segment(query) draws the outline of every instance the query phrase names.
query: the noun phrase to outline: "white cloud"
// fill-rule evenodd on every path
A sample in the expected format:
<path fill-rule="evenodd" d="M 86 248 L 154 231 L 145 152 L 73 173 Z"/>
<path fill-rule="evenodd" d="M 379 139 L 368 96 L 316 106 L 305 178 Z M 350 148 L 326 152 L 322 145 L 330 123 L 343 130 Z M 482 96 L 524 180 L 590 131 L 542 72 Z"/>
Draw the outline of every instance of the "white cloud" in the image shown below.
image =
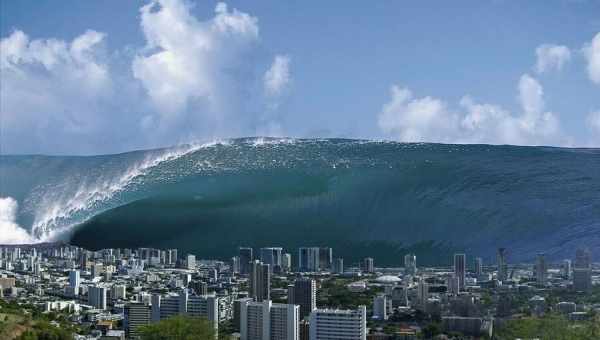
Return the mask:
<path fill-rule="evenodd" d="M 569 48 L 565 46 L 559 45 L 548 44 L 544 44 L 537 47 L 536 50 L 537 61 L 536 62 L 535 69 L 537 73 L 542 73 L 554 70 L 560 71 L 566 63 L 570 61 L 571 57 L 571 53 Z"/>
<path fill-rule="evenodd" d="M 18 207 L 17 201 L 10 197 L 0 197 L 0 244 L 22 244 L 35 242 L 35 240 L 28 234 L 26 230 L 20 227 L 16 222 Z"/>
<path fill-rule="evenodd" d="M 393 85 L 391 89 L 391 100 L 383 106 L 378 118 L 378 123 L 383 132 L 389 136 L 400 141 L 409 142 L 479 143 L 502 144 L 537 145 L 543 144 L 554 145 L 564 145 L 569 142 L 561 134 L 557 117 L 553 113 L 544 111 L 543 90 L 540 84 L 533 78 L 525 73 L 520 79 L 518 86 L 518 98 L 521 104 L 522 111 L 521 115 L 515 115 L 497 105 L 477 103 L 470 97 L 466 96 L 461 99 L 458 110 L 454 111 L 442 100 L 430 97 L 414 98 L 410 90 Z"/>
<path fill-rule="evenodd" d="M 600 84 L 600 33 L 597 33 L 590 43 L 585 45 L 583 49 L 584 55 L 587 61 L 587 67 L 588 75 L 591 81 L 595 83 Z"/>
<path fill-rule="evenodd" d="M 140 80 L 161 116 L 168 118 L 182 113 L 194 102 L 202 102 L 208 105 L 209 109 L 217 114 L 223 101 L 233 99 L 227 98 L 227 80 L 229 69 L 235 67 L 244 51 L 248 46 L 259 39 L 258 19 L 235 9 L 230 12 L 224 3 L 217 4 L 214 17 L 204 22 L 198 20 L 190 14 L 190 6 L 187 2 L 175 0 L 155 0 L 141 8 L 141 27 L 147 42 L 145 52 L 135 57 L 132 65 L 134 77 Z"/>
<path fill-rule="evenodd" d="M 282 130 L 272 103 L 279 100 L 277 96 L 265 96 L 263 75 L 256 66 L 262 64 L 257 47 L 260 40 L 257 18 L 221 3 L 217 4 L 211 17 L 200 21 L 190 11 L 193 5 L 184 0 L 153 0 L 140 8 L 140 26 L 146 43 L 138 48 L 127 46 L 120 50 L 106 51 L 105 34 L 90 29 L 71 41 L 56 39 L 31 39 L 24 32 L 17 30 L 1 40 L 0 69 L 0 133 L 2 153 L 105 153 L 170 145 L 201 139 L 209 139 L 254 134 L 264 124 Z M 289 57 L 277 56 L 278 73 L 272 83 L 284 90 L 289 82 Z M 262 115 L 266 104 L 269 108 L 268 120 Z"/>
<path fill-rule="evenodd" d="M 264 90 L 267 96 L 279 96 L 286 88 L 289 84 L 291 80 L 290 69 L 290 57 L 285 55 L 276 55 L 271 66 L 265 73 L 263 78 L 264 82 Z"/>
<path fill-rule="evenodd" d="M 379 126 L 385 133 L 393 135 L 401 141 L 421 142 L 425 141 L 448 142 L 454 139 L 452 135 L 455 131 L 457 121 L 457 117 L 448 110 L 445 103 L 440 100 L 430 97 L 418 98 L 414 98 L 411 91 L 408 89 L 393 85 L 390 90 L 391 94 L 391 98 L 389 102 L 384 105 L 379 117 Z"/>
<path fill-rule="evenodd" d="M 32 147 L 49 147 L 59 151 L 63 148 L 74 148 L 73 141 L 82 136 L 97 133 L 104 127 L 99 116 L 98 103 L 109 97 L 112 90 L 112 82 L 108 67 L 103 56 L 103 46 L 104 34 L 89 30 L 70 42 L 54 39 L 39 39 L 31 40 L 25 33 L 17 30 L 0 41 L 0 81 L 2 85 L 0 92 L 0 102 L 2 146 L 4 150 L 25 151 Z M 72 140 L 61 140 L 60 134 L 68 135 Z"/>

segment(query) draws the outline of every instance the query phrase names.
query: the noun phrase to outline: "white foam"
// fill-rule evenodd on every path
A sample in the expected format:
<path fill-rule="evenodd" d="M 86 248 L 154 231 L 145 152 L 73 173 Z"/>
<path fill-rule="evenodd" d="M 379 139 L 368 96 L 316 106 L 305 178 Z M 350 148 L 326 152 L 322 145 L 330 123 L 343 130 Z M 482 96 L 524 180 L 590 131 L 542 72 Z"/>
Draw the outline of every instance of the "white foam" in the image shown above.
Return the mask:
<path fill-rule="evenodd" d="M 0 244 L 21 244 L 32 243 L 36 241 L 24 228 L 20 227 L 16 221 L 18 209 L 18 204 L 16 200 L 11 197 L 0 197 Z"/>

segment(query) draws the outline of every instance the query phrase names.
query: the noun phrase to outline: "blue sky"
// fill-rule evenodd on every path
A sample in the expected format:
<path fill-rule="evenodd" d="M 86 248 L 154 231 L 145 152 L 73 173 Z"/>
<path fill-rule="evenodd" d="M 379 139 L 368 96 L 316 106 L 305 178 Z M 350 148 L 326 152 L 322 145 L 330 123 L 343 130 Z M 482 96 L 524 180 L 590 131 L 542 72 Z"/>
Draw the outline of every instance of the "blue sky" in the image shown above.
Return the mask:
<path fill-rule="evenodd" d="M 263 135 L 302 137 L 338 137 L 384 139 L 412 142 L 476 143 L 572 146 L 600 146 L 600 1 L 477 1 L 435 2 L 431 1 L 323 2 L 239 1 L 221 3 L 205 1 L 163 0 L 154 2 L 118 1 L 4 1 L 0 3 L 2 48 L 0 102 L 1 153 L 97 154 L 240 136 Z"/>

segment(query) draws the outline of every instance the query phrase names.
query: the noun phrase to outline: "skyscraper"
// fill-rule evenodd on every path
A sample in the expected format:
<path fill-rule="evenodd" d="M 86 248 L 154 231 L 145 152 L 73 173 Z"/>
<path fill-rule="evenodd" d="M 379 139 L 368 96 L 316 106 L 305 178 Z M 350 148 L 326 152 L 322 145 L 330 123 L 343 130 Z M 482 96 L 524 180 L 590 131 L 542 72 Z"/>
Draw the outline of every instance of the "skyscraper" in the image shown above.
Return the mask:
<path fill-rule="evenodd" d="M 79 270 L 71 270 L 69 273 L 69 285 L 70 291 L 72 295 L 78 295 L 79 293 L 80 279 L 80 274 Z"/>
<path fill-rule="evenodd" d="M 507 280 L 508 272 L 507 274 L 508 269 L 507 264 L 507 253 L 505 248 L 498 248 L 497 257 L 497 279 L 500 281 L 505 281 Z"/>
<path fill-rule="evenodd" d="M 333 272 L 337 274 L 343 274 L 344 272 L 344 262 L 343 258 L 336 258 L 334 261 L 333 268 Z"/>
<path fill-rule="evenodd" d="M 422 310 L 424 310 L 427 300 L 429 296 L 429 286 L 422 277 L 419 280 L 417 288 L 417 301 L 418 307 Z"/>
<path fill-rule="evenodd" d="M 577 249 L 576 253 L 576 257 L 574 261 L 574 265 L 572 273 L 573 279 L 573 290 L 583 292 L 587 292 L 591 291 L 592 285 L 592 273 L 591 258 L 591 254 L 588 249 Z"/>
<path fill-rule="evenodd" d="M 332 268 L 332 259 L 333 261 L 332 252 L 332 248 L 328 247 L 321 247 L 319 250 L 319 266 L 320 270 L 331 270 Z"/>
<path fill-rule="evenodd" d="M 287 253 L 284 253 L 282 257 L 282 271 L 285 272 L 289 272 L 291 269 L 292 263 L 291 254 Z"/>
<path fill-rule="evenodd" d="M 251 262 L 253 261 L 253 249 L 248 247 L 240 247 L 239 249 L 240 267 L 240 274 L 244 274 L 245 275 L 250 273 Z"/>
<path fill-rule="evenodd" d="M 566 259 L 566 260 L 563 261 L 562 268 L 562 274 L 565 279 L 570 279 L 571 277 L 572 267 L 571 263 L 572 264 L 571 260 Z"/>
<path fill-rule="evenodd" d="M 374 259 L 370 257 L 366 257 L 368 258 L 363 259 L 363 263 L 362 268 L 363 266 L 363 271 L 367 273 L 373 273 L 374 271 Z"/>
<path fill-rule="evenodd" d="M 300 247 L 299 250 L 298 263 L 298 267 L 299 271 L 304 272 L 315 272 L 319 271 L 319 264 L 320 262 L 319 257 L 320 249 L 317 247 Z"/>
<path fill-rule="evenodd" d="M 387 312 L 387 299 L 385 294 L 379 294 L 374 297 L 373 302 L 373 318 L 380 320 L 386 320 L 388 319 Z"/>
<path fill-rule="evenodd" d="M 264 264 L 258 260 L 254 260 L 251 264 L 249 280 L 250 296 L 256 301 L 261 302 L 264 300 L 270 300 L 270 284 L 271 272 L 268 264 Z"/>
<path fill-rule="evenodd" d="M 405 273 L 409 275 L 415 275 L 417 270 L 416 261 L 416 255 L 412 254 L 406 254 L 404 257 L 404 261 Z"/>
<path fill-rule="evenodd" d="M 546 284 L 547 274 L 547 267 L 545 259 L 545 254 L 540 252 L 537 256 L 536 260 L 535 271 L 536 281 L 538 285 L 543 286 Z"/>
<path fill-rule="evenodd" d="M 459 282 L 459 290 L 464 290 L 466 277 L 466 256 L 463 252 L 463 254 L 455 254 L 454 257 L 454 273 L 457 278 L 458 278 Z"/>
<path fill-rule="evenodd" d="M 308 317 L 311 312 L 316 308 L 316 283 L 314 279 L 303 278 L 295 281 L 293 285 L 288 286 L 288 304 L 295 304 L 300 306 L 300 318 L 302 319 Z"/>
<path fill-rule="evenodd" d="M 240 272 L 240 260 L 239 256 L 233 256 L 231 260 L 231 269 L 232 273 L 237 274 Z"/>
<path fill-rule="evenodd" d="M 282 247 L 268 247 L 260 249 L 260 261 L 264 263 L 269 265 L 271 270 L 275 272 L 281 272 L 282 254 Z"/>
<path fill-rule="evenodd" d="M 107 308 L 107 288 L 100 286 L 90 286 L 88 289 L 88 304 L 94 307 L 99 309 L 103 309 L 103 310 Z"/>
<path fill-rule="evenodd" d="M 481 257 L 476 257 L 475 262 L 475 272 L 477 276 L 478 276 L 482 275 L 483 271 L 483 261 Z"/>
<path fill-rule="evenodd" d="M 196 267 L 196 260 L 195 255 L 189 254 L 188 253 L 186 260 L 186 268 L 189 270 L 194 270 Z"/>
<path fill-rule="evenodd" d="M 299 340 L 299 308 L 297 305 L 272 303 L 269 299 L 261 302 L 250 302 L 240 304 L 241 315 L 240 319 L 240 336 L 241 340 Z"/>

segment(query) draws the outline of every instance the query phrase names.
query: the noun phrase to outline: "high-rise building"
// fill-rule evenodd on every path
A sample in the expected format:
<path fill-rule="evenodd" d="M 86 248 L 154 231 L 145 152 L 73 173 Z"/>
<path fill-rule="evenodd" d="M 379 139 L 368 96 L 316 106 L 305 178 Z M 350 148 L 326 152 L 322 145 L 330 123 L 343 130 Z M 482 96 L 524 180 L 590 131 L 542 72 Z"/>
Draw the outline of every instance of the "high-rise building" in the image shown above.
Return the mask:
<path fill-rule="evenodd" d="M 80 278 L 80 274 L 79 270 L 72 270 L 70 271 L 69 272 L 69 287 L 73 295 L 77 295 L 79 294 Z"/>
<path fill-rule="evenodd" d="M 543 286 L 546 284 L 547 276 L 547 265 L 545 259 L 545 254 L 541 253 L 539 253 L 536 258 L 535 271 L 536 283 L 541 286 Z"/>
<path fill-rule="evenodd" d="M 592 288 L 592 273 L 591 258 L 591 254 L 588 249 L 577 249 L 576 253 L 576 257 L 574 261 L 574 265 L 572 273 L 573 279 L 573 290 L 583 292 L 590 292 Z"/>
<path fill-rule="evenodd" d="M 104 268 L 102 263 L 94 263 L 91 267 L 91 276 L 92 278 L 99 277 L 102 275 Z"/>
<path fill-rule="evenodd" d="M 364 259 L 363 260 L 362 268 L 364 272 L 369 273 L 373 273 L 374 271 L 374 259 L 370 257 L 368 257 Z"/>
<path fill-rule="evenodd" d="M 563 261 L 561 269 L 562 273 L 562 276 L 566 279 L 570 279 L 571 277 L 571 271 L 572 273 L 571 264 L 572 264 L 571 260 L 570 260 L 567 259 Z"/>
<path fill-rule="evenodd" d="M 299 247 L 298 264 L 298 268 L 300 272 L 315 272 L 319 271 L 319 265 L 320 261 L 319 258 L 320 248 L 316 247 Z"/>
<path fill-rule="evenodd" d="M 264 264 L 256 259 L 255 261 L 251 262 L 250 274 L 249 279 L 250 297 L 254 298 L 255 301 L 261 302 L 264 300 L 270 300 L 270 284 L 271 272 L 268 264 Z"/>
<path fill-rule="evenodd" d="M 245 304 L 247 304 L 253 301 L 253 299 L 251 298 L 242 298 L 240 299 L 234 300 L 233 307 L 233 327 L 235 331 L 240 332 L 241 328 L 241 306 Z"/>
<path fill-rule="evenodd" d="M 168 249 L 165 254 L 166 256 L 165 262 L 168 264 L 172 265 L 176 265 L 177 264 L 178 256 L 177 249 Z"/>
<path fill-rule="evenodd" d="M 102 286 L 89 286 L 88 289 L 88 304 L 96 308 L 101 309 L 107 309 L 107 288 Z"/>
<path fill-rule="evenodd" d="M 382 320 L 386 320 L 388 319 L 387 310 L 387 298 L 385 294 L 379 294 L 374 297 L 373 302 L 373 318 L 375 319 Z"/>
<path fill-rule="evenodd" d="M 333 272 L 337 274 L 343 274 L 344 272 L 344 262 L 343 258 L 337 258 L 334 260 L 333 267 Z"/>
<path fill-rule="evenodd" d="M 291 269 L 292 263 L 291 254 L 287 253 L 284 253 L 282 257 L 282 271 L 285 272 L 289 272 Z"/>
<path fill-rule="evenodd" d="M 124 300 L 126 297 L 126 286 L 124 285 L 115 285 L 111 287 L 111 298 L 115 300 L 120 300 L 118 299 Z"/>
<path fill-rule="evenodd" d="M 151 308 L 148 304 L 142 303 L 134 303 L 130 302 L 125 305 L 124 310 L 124 325 L 126 337 L 128 339 L 136 339 L 139 335 L 138 333 L 139 327 L 147 325 L 151 322 Z"/>
<path fill-rule="evenodd" d="M 268 247 L 260 249 L 260 259 L 264 264 L 268 264 L 271 270 L 275 272 L 281 272 L 282 254 L 282 247 Z"/>
<path fill-rule="evenodd" d="M 589 250 L 585 248 L 581 248 L 576 250 L 576 257 L 573 264 L 575 269 L 576 268 L 587 268 L 591 267 L 591 254 Z"/>
<path fill-rule="evenodd" d="M 219 301 L 218 297 L 211 295 L 200 296 L 198 295 L 191 295 L 186 291 L 176 294 L 171 294 L 164 296 L 155 293 L 152 297 L 152 307 L 151 311 L 152 321 L 155 322 L 177 315 L 185 315 L 193 317 L 201 317 L 205 318 L 212 323 L 216 331 L 218 331 L 219 311 Z"/>
<path fill-rule="evenodd" d="M 580 292 L 587 292 L 591 291 L 592 287 L 592 277 L 591 273 L 592 273 L 591 269 L 587 268 L 573 268 L 572 276 L 573 278 L 573 290 Z"/>
<path fill-rule="evenodd" d="M 476 257 L 475 260 L 475 272 L 477 276 L 479 276 L 483 274 L 483 259 L 480 257 Z"/>
<path fill-rule="evenodd" d="M 332 253 L 332 248 L 328 247 L 323 247 L 319 248 L 319 268 L 321 271 L 326 270 L 331 270 L 332 268 L 332 262 L 333 258 Z"/>
<path fill-rule="evenodd" d="M 417 287 L 417 301 L 418 307 L 422 310 L 425 308 L 427 300 L 429 296 L 429 286 L 422 277 L 419 280 Z"/>
<path fill-rule="evenodd" d="M 503 282 L 507 280 L 508 276 L 507 254 L 507 252 L 506 248 L 498 248 L 497 255 L 497 278 L 498 280 Z"/>
<path fill-rule="evenodd" d="M 186 268 L 189 270 L 194 270 L 196 267 L 196 259 L 195 255 L 189 254 L 188 253 L 186 260 Z"/>
<path fill-rule="evenodd" d="M 240 271 L 240 260 L 239 256 L 233 256 L 231 260 L 231 270 L 232 274 L 238 274 Z"/>
<path fill-rule="evenodd" d="M 458 278 L 459 282 L 459 290 L 464 290 L 466 277 L 466 256 L 463 252 L 463 254 L 455 254 L 454 257 L 454 273 L 457 278 Z"/>
<path fill-rule="evenodd" d="M 241 340 L 299 340 L 299 306 L 290 304 L 281 304 L 273 303 L 269 299 L 261 302 L 249 302 L 240 305 L 241 312 L 240 331 Z"/>
<path fill-rule="evenodd" d="M 295 281 L 293 285 L 288 286 L 288 304 L 295 304 L 300 306 L 300 318 L 302 319 L 307 318 L 314 309 L 316 309 L 316 283 L 314 279 L 303 278 Z"/>
<path fill-rule="evenodd" d="M 250 273 L 251 262 L 254 260 L 253 257 L 253 249 L 248 247 L 240 247 L 239 249 L 240 267 L 240 274 L 244 274 L 245 275 Z"/>
<path fill-rule="evenodd" d="M 84 250 L 81 254 L 81 260 L 80 262 L 81 270 L 84 271 L 86 270 L 89 264 L 89 256 L 88 251 L 86 251 Z"/>
<path fill-rule="evenodd" d="M 417 271 L 416 259 L 416 255 L 412 254 L 406 254 L 404 257 L 404 261 L 405 273 L 409 275 L 415 275 Z"/>
<path fill-rule="evenodd" d="M 356 340 L 366 340 L 367 331 L 366 324 L 366 306 L 360 306 L 354 310 L 324 309 L 318 309 L 313 311 L 310 316 L 310 340 L 333 339 Z"/>

